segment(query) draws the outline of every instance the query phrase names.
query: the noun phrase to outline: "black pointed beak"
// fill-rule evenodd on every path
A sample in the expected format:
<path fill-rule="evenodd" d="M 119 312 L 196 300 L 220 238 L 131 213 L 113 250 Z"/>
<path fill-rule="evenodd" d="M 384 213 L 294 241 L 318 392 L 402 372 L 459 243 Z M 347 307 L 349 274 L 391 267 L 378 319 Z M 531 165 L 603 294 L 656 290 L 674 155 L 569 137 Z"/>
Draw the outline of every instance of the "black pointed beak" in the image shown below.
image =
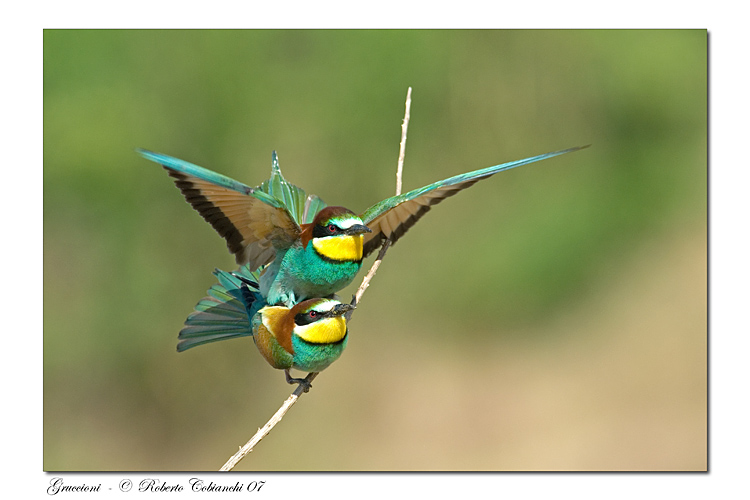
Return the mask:
<path fill-rule="evenodd" d="M 355 309 L 355 306 L 348 304 L 337 304 L 331 311 L 331 315 L 335 317 L 344 315 L 344 314 Z"/>
<path fill-rule="evenodd" d="M 355 224 L 350 227 L 346 229 L 344 233 L 347 235 L 357 235 L 365 233 L 370 233 L 373 231 L 366 226 L 361 224 Z"/>

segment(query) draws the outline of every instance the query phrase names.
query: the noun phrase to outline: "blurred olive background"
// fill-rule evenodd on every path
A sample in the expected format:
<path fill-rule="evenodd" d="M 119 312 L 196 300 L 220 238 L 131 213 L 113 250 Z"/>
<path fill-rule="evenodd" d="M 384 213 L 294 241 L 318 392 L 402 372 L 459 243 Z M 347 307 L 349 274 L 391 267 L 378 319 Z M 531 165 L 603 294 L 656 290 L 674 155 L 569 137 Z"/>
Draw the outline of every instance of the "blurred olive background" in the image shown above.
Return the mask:
<path fill-rule="evenodd" d="M 393 193 L 406 87 L 414 87 L 404 178 L 404 191 L 471 170 L 573 146 L 593 144 L 589 149 L 502 173 L 437 206 L 391 249 L 353 318 L 348 352 L 315 380 L 314 387 L 239 466 L 239 470 L 706 470 L 707 462 L 707 33 L 699 31 L 45 31 L 44 37 L 44 470 L 215 470 L 262 426 L 291 392 L 281 372 L 269 368 L 248 339 L 219 342 L 178 354 L 174 348 L 183 321 L 214 280 L 212 269 L 235 267 L 222 239 L 189 207 L 164 171 L 133 152 L 137 146 L 177 156 L 255 186 L 268 177 L 272 150 L 276 149 L 286 178 L 330 203 L 361 211 Z M 349 298 L 365 273 L 340 295 Z"/>

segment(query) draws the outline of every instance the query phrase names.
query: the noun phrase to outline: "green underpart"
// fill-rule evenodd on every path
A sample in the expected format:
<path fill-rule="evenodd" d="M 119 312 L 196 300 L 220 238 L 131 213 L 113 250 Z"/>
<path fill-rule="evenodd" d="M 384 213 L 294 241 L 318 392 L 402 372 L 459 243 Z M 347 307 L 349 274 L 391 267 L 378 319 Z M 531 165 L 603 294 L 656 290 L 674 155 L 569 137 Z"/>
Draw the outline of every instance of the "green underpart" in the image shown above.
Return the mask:
<path fill-rule="evenodd" d="M 294 368 L 304 371 L 313 372 L 318 372 L 323 370 L 340 357 L 348 342 L 348 333 L 341 341 L 329 344 L 316 344 L 307 342 L 295 335 L 292 336 L 292 342 L 295 353 L 294 358 Z"/>
<path fill-rule="evenodd" d="M 294 301 L 297 302 L 311 298 L 320 297 L 327 297 L 351 283 L 361 267 L 361 261 L 354 262 L 348 261 L 341 262 L 329 260 L 319 255 L 311 243 L 304 248 L 298 244 L 291 247 L 284 255 L 273 283 L 265 283 L 262 276 L 261 293 L 265 292 L 264 284 L 270 287 L 267 293 L 267 303 L 274 304 L 281 302 L 287 302 L 291 293 L 295 294 Z M 279 257 L 265 273 L 270 277 L 276 274 L 274 268 Z"/>

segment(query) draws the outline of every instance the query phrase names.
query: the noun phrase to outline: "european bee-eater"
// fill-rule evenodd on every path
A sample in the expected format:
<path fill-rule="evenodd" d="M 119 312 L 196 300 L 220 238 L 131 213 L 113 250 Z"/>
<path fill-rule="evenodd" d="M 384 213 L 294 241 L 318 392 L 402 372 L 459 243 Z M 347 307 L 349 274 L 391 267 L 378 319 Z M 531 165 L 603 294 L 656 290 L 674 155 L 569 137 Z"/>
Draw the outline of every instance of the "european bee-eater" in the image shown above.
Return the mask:
<path fill-rule="evenodd" d="M 481 180 L 505 170 L 581 149 L 576 147 L 494 166 L 455 176 L 403 194 L 386 199 L 372 206 L 359 216 L 344 207 L 329 207 L 317 196 L 309 195 L 283 178 L 275 150 L 272 156 L 272 178 L 255 188 L 185 161 L 162 154 L 139 150 L 144 157 L 162 165 L 168 172 L 189 203 L 203 216 L 226 241 L 238 264 L 247 264 L 254 270 L 268 264 L 260 279 L 260 292 L 268 304 L 285 304 L 288 308 L 305 299 L 330 296 L 351 282 L 361 267 L 362 259 L 374 251 L 388 238 L 393 244 L 434 205 Z"/>
<path fill-rule="evenodd" d="M 178 352 L 201 344 L 239 337 L 252 336 L 256 346 L 268 363 L 275 368 L 285 370 L 286 378 L 289 383 L 301 383 L 310 388 L 304 379 L 291 378 L 289 370 L 293 368 L 310 372 L 320 372 L 338 359 L 346 346 L 348 338 L 345 314 L 354 307 L 332 299 L 316 298 L 303 301 L 291 308 L 267 305 L 258 291 L 257 274 L 249 272 L 246 266 L 233 273 L 228 273 L 217 269 L 214 273 L 220 281 L 208 290 L 208 296 L 199 301 L 193 313 L 189 315 L 179 335 Z"/>

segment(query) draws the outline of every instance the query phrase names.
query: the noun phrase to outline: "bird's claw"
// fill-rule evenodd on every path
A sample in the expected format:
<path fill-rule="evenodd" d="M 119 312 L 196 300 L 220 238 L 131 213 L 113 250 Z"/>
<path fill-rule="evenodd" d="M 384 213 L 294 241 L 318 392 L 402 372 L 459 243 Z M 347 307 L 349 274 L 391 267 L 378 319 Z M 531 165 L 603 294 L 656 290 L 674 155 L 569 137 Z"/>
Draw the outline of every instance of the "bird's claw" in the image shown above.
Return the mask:
<path fill-rule="evenodd" d="M 297 384 L 302 387 L 304 393 L 308 393 L 312 386 L 311 382 L 304 378 L 295 378 L 291 377 L 289 370 L 285 370 L 285 375 L 287 383 L 292 384 Z"/>

